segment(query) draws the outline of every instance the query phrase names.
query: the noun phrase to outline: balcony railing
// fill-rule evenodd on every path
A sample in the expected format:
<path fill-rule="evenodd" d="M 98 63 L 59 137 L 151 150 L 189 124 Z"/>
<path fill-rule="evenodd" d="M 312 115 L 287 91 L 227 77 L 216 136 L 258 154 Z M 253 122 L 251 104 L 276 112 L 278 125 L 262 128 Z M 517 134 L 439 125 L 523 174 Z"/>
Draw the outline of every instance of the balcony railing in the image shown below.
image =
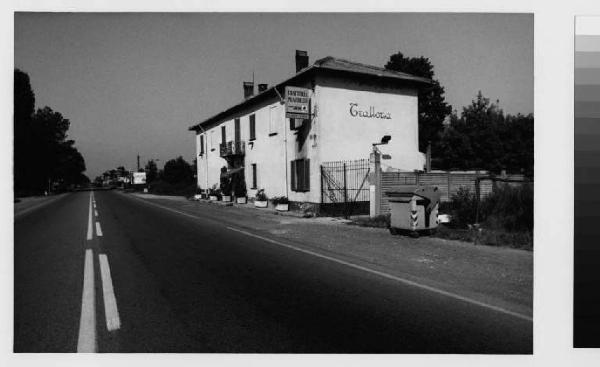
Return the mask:
<path fill-rule="evenodd" d="M 228 141 L 230 142 L 220 144 L 220 156 L 223 157 L 236 156 L 240 156 L 245 154 L 245 145 L 243 141 Z"/>

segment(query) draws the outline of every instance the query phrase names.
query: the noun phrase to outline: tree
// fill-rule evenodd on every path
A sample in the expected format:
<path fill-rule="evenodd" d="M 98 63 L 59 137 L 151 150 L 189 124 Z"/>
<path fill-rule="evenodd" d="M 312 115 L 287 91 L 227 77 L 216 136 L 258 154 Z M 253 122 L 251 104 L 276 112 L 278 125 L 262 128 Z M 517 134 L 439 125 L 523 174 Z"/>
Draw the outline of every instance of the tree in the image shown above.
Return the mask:
<path fill-rule="evenodd" d="M 35 96 L 30 84 L 28 75 L 15 68 L 14 75 L 14 150 L 14 182 L 15 192 L 19 194 L 39 193 L 47 190 L 51 182 L 65 187 L 89 182 L 89 180 L 83 173 L 86 169 L 83 157 L 74 146 L 74 140 L 67 140 L 67 134 L 70 124 L 69 120 L 47 106 L 34 112 L 35 104 Z"/>
<path fill-rule="evenodd" d="M 184 160 L 182 156 L 180 156 L 175 159 L 170 160 L 165 163 L 163 171 L 162 179 L 167 182 L 173 184 L 186 184 L 193 183 L 194 180 L 192 166 L 188 162 Z"/>
<path fill-rule="evenodd" d="M 30 80 L 28 75 L 20 70 L 14 69 L 14 135 L 14 182 L 15 190 L 24 189 L 31 186 L 32 174 L 34 173 L 31 167 L 33 167 L 35 162 L 35 156 L 31 148 L 33 144 L 31 137 L 32 132 L 31 121 L 35 105 L 35 96 L 30 84 Z"/>
<path fill-rule="evenodd" d="M 145 166 L 146 177 L 146 181 L 148 184 L 155 180 L 157 178 L 158 172 L 157 166 L 154 160 L 149 160 Z"/>
<path fill-rule="evenodd" d="M 506 115 L 499 106 L 499 102 L 493 103 L 480 92 L 469 106 L 464 107 L 460 117 L 456 113 L 452 114 L 449 125 L 442 135 L 434 162 L 436 167 L 444 169 L 461 169 L 466 170 L 479 169 L 488 170 L 494 173 L 498 173 L 502 170 L 513 172 L 522 172 L 529 176 L 533 174 L 533 115 L 524 116 L 520 114 L 516 116 Z"/>
<path fill-rule="evenodd" d="M 434 69 L 429 59 L 424 57 L 412 58 L 406 57 L 400 52 L 391 56 L 385 67 L 386 69 L 406 73 L 420 77 L 431 79 L 433 83 L 431 86 L 420 89 L 418 93 L 419 129 L 419 151 L 425 152 L 430 141 L 433 147 L 437 147 L 443 127 L 443 123 L 445 119 L 451 112 L 451 106 L 446 103 L 444 95 L 444 89 L 438 81 L 434 79 Z"/>

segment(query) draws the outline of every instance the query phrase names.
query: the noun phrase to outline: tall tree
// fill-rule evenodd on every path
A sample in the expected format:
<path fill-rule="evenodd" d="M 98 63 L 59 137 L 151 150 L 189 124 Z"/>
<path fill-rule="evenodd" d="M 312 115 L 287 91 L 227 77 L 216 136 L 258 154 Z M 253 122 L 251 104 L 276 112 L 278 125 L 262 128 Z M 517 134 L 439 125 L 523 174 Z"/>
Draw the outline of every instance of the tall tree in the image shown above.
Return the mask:
<path fill-rule="evenodd" d="M 146 183 L 150 183 L 156 179 L 158 174 L 158 169 L 156 164 L 154 160 L 149 160 L 145 166 L 146 178 Z"/>
<path fill-rule="evenodd" d="M 15 190 L 20 190 L 31 186 L 32 168 L 35 162 L 35 155 L 31 148 L 33 144 L 31 140 L 32 129 L 31 128 L 31 121 L 35 105 L 35 96 L 30 83 L 29 76 L 25 73 L 18 69 L 14 69 L 14 135 L 14 182 Z"/>
<path fill-rule="evenodd" d="M 434 149 L 436 149 L 440 139 L 440 135 L 443 130 L 443 123 L 445 119 L 451 112 L 452 108 L 446 103 L 444 95 L 444 89 L 439 82 L 434 77 L 434 68 L 429 59 L 424 57 L 406 57 L 400 52 L 390 56 L 389 60 L 384 67 L 389 70 L 398 71 L 425 78 L 431 79 L 433 84 L 428 87 L 420 89 L 418 93 L 419 127 L 419 151 L 425 152 L 430 141 Z"/>
<path fill-rule="evenodd" d="M 170 160 L 166 162 L 163 170 L 162 177 L 165 181 L 172 184 L 185 183 L 193 183 L 194 179 L 192 166 L 188 162 L 184 160 L 182 156 L 180 156 L 175 159 Z"/>
<path fill-rule="evenodd" d="M 482 169 L 497 173 L 504 169 L 513 173 L 522 172 L 529 176 L 533 174 L 533 115 L 524 116 L 520 114 L 516 116 L 506 115 L 499 106 L 499 102 L 493 103 L 480 92 L 469 106 L 464 107 L 460 117 L 456 113 L 451 116 L 450 124 L 443 133 L 439 146 L 442 154 L 436 154 L 435 166 L 444 169 Z"/>

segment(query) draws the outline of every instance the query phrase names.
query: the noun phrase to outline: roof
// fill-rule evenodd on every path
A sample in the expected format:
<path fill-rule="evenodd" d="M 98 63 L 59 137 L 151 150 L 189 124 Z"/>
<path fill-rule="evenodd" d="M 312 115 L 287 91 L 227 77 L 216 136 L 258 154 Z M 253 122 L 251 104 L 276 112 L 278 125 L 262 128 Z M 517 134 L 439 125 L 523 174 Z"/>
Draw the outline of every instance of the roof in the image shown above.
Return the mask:
<path fill-rule="evenodd" d="M 244 100 L 233 106 L 189 128 L 188 130 L 196 131 L 209 124 L 220 120 L 249 106 L 273 95 L 282 94 L 282 91 L 276 89 L 308 75 L 312 73 L 323 72 L 329 72 L 342 73 L 348 76 L 361 77 L 374 77 L 389 80 L 402 81 L 419 86 L 425 86 L 433 84 L 430 79 L 419 77 L 406 73 L 393 71 L 370 65 L 363 64 L 329 56 L 318 60 L 313 64 L 301 70 L 291 77 L 264 91 Z"/>

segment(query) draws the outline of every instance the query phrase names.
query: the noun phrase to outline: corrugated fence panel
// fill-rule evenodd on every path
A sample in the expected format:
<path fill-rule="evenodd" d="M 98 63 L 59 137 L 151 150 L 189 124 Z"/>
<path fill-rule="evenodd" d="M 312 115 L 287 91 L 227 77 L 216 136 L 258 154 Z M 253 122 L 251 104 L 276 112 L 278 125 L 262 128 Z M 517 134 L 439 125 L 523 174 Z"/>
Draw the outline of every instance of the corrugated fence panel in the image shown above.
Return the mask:
<path fill-rule="evenodd" d="M 502 183 L 496 182 L 491 178 L 485 178 L 484 175 L 475 173 L 457 173 L 447 172 L 437 173 L 393 172 L 382 172 L 381 179 L 382 188 L 381 191 L 381 213 L 388 213 L 390 209 L 388 200 L 385 192 L 390 191 L 405 190 L 407 185 L 428 185 L 438 187 L 441 193 L 441 201 L 445 202 L 450 200 L 452 196 L 457 193 L 460 188 L 466 188 L 472 193 L 476 193 L 476 181 L 478 177 L 481 177 L 479 189 L 481 199 L 492 193 L 495 186 Z M 524 175 L 508 175 L 506 179 L 526 182 Z M 509 183 L 512 185 L 520 185 L 520 183 Z"/>

